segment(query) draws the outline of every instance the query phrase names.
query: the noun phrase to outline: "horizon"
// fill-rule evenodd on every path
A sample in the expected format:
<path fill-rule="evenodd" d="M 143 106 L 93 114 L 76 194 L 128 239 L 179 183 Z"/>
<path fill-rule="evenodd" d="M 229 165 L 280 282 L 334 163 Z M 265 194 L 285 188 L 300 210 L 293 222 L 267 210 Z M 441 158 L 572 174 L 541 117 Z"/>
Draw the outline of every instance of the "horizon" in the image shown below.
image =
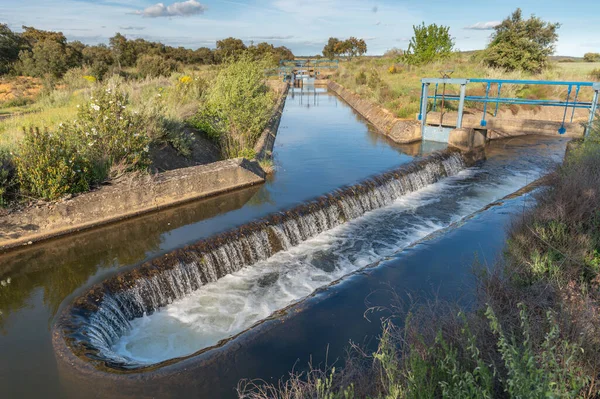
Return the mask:
<path fill-rule="evenodd" d="M 600 50 L 600 26 L 594 21 L 600 13 L 600 1 L 581 0 L 576 10 L 571 4 L 552 0 L 540 7 L 538 2 L 531 0 L 481 5 L 473 0 L 463 1 L 461 6 L 457 7 L 440 0 L 433 0 L 426 6 L 415 0 L 398 1 L 382 0 L 349 0 L 344 2 L 340 0 L 191 0 L 158 2 L 150 0 L 31 0 L 26 3 L 9 0 L 9 7 L 0 13 L 0 21 L 7 24 L 12 30 L 20 32 L 23 25 L 51 31 L 62 31 L 70 41 L 78 40 L 86 44 L 108 43 L 108 39 L 119 32 L 129 39 L 140 38 L 173 46 L 214 48 L 216 41 L 229 37 L 241 38 L 246 44 L 264 42 L 279 46 L 286 46 L 298 55 L 313 55 L 321 52 L 329 37 L 347 38 L 353 36 L 365 39 L 368 47 L 367 55 L 377 56 L 392 48 L 406 49 L 412 34 L 412 26 L 422 22 L 450 26 L 450 33 L 455 39 L 455 50 L 471 51 L 485 48 L 496 25 L 511 14 L 518 7 L 522 8 L 524 17 L 534 14 L 546 21 L 561 23 L 555 55 L 577 57 Z"/>

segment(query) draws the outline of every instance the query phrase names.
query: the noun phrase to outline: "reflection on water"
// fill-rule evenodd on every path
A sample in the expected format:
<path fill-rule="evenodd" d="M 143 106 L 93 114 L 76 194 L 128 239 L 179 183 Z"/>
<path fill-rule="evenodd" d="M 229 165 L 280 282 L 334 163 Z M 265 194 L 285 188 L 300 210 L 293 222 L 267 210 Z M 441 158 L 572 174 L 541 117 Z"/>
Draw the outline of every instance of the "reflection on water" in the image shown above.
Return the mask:
<path fill-rule="evenodd" d="M 295 93 L 287 98 L 274 151 L 276 171 L 264 186 L 236 192 L 136 218 L 132 220 L 25 248 L 0 256 L 0 377 L 0 385 L 7 397 L 60 397 L 49 331 L 50 324 L 61 304 L 83 290 L 120 270 L 202 238 L 288 207 L 409 161 L 421 152 L 419 145 L 398 146 L 372 131 L 347 105 L 334 96 L 322 92 L 310 95 Z M 27 383 L 34 378 L 37 384 Z"/>

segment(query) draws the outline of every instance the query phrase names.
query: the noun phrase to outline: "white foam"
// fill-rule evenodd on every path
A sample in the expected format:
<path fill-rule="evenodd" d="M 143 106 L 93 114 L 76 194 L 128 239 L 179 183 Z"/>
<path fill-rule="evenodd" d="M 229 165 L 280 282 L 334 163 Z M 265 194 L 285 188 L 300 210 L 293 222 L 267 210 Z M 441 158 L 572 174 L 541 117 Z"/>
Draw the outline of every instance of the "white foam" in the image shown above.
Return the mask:
<path fill-rule="evenodd" d="M 483 170 L 471 169 L 402 197 L 389 206 L 369 212 L 362 217 L 318 235 L 270 258 L 226 276 L 178 300 L 149 316 L 133 320 L 130 332 L 119 339 L 112 349 L 121 356 L 140 363 L 153 363 L 172 358 L 188 355 L 247 329 L 255 323 L 270 316 L 274 312 L 302 299 L 321 287 L 395 252 L 502 197 L 516 191 L 541 172 L 533 167 L 528 173 L 508 171 L 503 179 L 493 179 L 469 183 Z"/>

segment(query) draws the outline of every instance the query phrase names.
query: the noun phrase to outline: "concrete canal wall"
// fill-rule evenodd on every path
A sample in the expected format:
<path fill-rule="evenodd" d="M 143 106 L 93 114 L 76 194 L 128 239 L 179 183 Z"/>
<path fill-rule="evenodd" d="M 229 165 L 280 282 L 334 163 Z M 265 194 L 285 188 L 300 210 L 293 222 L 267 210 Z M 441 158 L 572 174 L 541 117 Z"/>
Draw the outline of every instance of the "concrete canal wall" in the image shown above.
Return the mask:
<path fill-rule="evenodd" d="M 345 88 L 336 82 L 330 81 L 328 84 L 328 88 L 335 93 L 351 106 L 358 113 L 374 126 L 375 126 L 380 133 L 390 138 L 394 141 L 401 144 L 416 142 L 421 140 L 421 133 L 419 121 L 404 120 L 397 118 L 389 111 L 383 108 L 378 104 L 360 97 L 359 95 Z"/>
<path fill-rule="evenodd" d="M 526 114 L 519 116 L 509 117 L 505 114 L 498 117 L 494 117 L 490 116 L 486 118 L 487 124 L 484 128 L 481 125 L 481 114 L 475 115 L 465 114 L 463 117 L 463 128 L 468 128 L 482 130 L 486 131 L 486 139 L 491 140 L 524 135 L 537 135 L 560 136 L 558 130 L 563 125 L 561 121 L 546 119 L 531 119 L 530 115 Z M 574 122 L 572 123 L 565 123 L 566 132 L 563 136 L 575 138 L 583 137 L 584 133 L 584 128 L 581 122 Z M 458 113 L 454 112 L 449 112 L 444 114 L 443 121 L 443 126 L 453 127 L 456 126 Z M 435 126 L 439 125 L 440 117 L 440 112 L 429 112 L 427 116 L 427 124 Z"/>
<path fill-rule="evenodd" d="M 203 198 L 254 185 L 264 183 L 264 173 L 257 162 L 249 161 L 243 158 L 238 158 L 209 164 L 169 171 L 155 175 L 141 175 L 62 201 L 33 206 L 12 212 L 0 217 L 0 250 L 5 250 L 19 246 L 117 221 L 197 199 Z"/>
<path fill-rule="evenodd" d="M 285 102 L 286 97 L 289 89 L 289 84 L 286 82 L 277 81 L 277 82 L 270 83 L 271 88 L 277 93 L 278 97 L 276 104 L 275 104 L 271 118 L 269 122 L 255 145 L 254 150 L 258 159 L 269 157 L 272 153 Z"/>

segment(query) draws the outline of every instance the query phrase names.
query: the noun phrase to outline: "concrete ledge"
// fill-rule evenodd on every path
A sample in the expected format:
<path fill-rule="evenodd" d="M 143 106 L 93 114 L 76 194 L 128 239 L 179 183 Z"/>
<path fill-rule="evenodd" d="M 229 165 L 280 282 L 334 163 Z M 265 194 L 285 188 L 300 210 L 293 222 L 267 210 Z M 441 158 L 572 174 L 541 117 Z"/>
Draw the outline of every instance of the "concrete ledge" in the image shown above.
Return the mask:
<path fill-rule="evenodd" d="M 548 120 L 530 119 L 521 118 L 489 117 L 486 118 L 487 124 L 485 127 L 481 126 L 481 115 L 473 115 L 465 114 L 463 117 L 463 128 L 482 129 L 487 130 L 487 139 L 491 140 L 509 137 L 534 134 L 537 135 L 544 135 L 561 137 L 561 136 L 577 138 L 584 136 L 584 127 L 579 123 L 565 123 L 566 133 L 563 135 L 559 135 L 558 130 L 562 126 L 562 122 Z M 458 112 L 444 113 L 443 126 L 456 126 Z M 435 125 L 439 123 L 440 117 L 440 112 L 430 112 L 427 116 L 428 124 Z"/>
<path fill-rule="evenodd" d="M 13 212 L 0 218 L 0 251 L 70 233 L 106 224 L 190 201 L 215 195 L 264 182 L 264 173 L 258 163 L 240 158 L 216 162 L 211 164 L 173 170 L 156 175 L 142 175 L 80 195 L 68 200 L 40 205 Z"/>
<path fill-rule="evenodd" d="M 335 82 L 331 81 L 328 84 L 328 88 L 339 96 L 345 101 L 357 112 L 369 122 L 376 127 L 380 133 L 391 138 L 394 142 L 402 144 L 415 142 L 421 140 L 421 130 L 419 122 L 410 120 L 402 120 L 396 117 L 389 111 L 383 108 L 379 105 L 371 101 L 362 98 L 358 95 Z"/>
<path fill-rule="evenodd" d="M 268 156 L 272 153 L 285 102 L 285 101 L 289 88 L 289 84 L 286 82 L 277 82 L 277 84 L 272 83 L 271 86 L 279 95 L 278 99 L 273 109 L 272 116 L 263 132 L 255 145 L 254 150 L 258 159 L 262 159 Z"/>
<path fill-rule="evenodd" d="M 485 147 L 486 139 L 484 132 L 478 129 L 468 128 L 460 128 L 450 131 L 449 137 L 448 144 L 457 148 L 463 151 L 469 151 L 473 150 L 477 148 L 481 148 Z"/>

